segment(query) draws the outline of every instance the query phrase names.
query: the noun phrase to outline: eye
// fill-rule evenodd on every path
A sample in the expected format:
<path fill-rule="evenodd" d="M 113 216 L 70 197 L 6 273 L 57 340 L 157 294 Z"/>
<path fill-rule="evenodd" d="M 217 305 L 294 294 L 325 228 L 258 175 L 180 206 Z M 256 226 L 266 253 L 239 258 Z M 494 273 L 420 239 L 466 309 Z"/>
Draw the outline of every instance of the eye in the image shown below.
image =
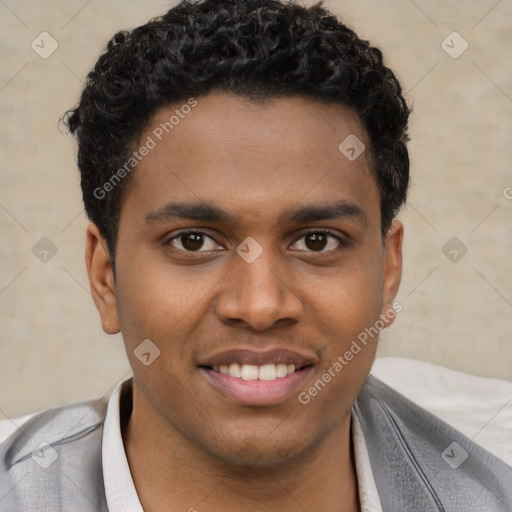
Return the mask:
<path fill-rule="evenodd" d="M 223 249 L 212 237 L 200 232 L 191 231 L 189 232 L 183 232 L 175 236 L 166 242 L 166 245 L 169 245 L 179 250 L 189 252 L 207 252 Z"/>
<path fill-rule="evenodd" d="M 316 231 L 314 232 L 310 232 L 305 234 L 291 246 L 292 250 L 302 251 L 325 252 L 332 250 L 338 249 L 342 244 L 341 240 L 337 237 L 326 231 Z"/>

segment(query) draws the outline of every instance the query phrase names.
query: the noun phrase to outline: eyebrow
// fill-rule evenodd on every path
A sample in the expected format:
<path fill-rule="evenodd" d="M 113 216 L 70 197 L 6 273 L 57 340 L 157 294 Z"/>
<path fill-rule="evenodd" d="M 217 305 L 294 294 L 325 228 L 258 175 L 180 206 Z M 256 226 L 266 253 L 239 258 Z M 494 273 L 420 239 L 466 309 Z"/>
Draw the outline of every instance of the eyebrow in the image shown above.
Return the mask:
<path fill-rule="evenodd" d="M 181 202 L 172 202 L 162 207 L 152 211 L 146 216 L 146 223 L 155 223 L 181 219 L 193 220 L 209 222 L 223 222 L 227 223 L 233 221 L 234 217 L 230 214 L 221 208 L 209 203 Z M 353 219 L 363 224 L 367 224 L 367 217 L 361 208 L 350 201 L 344 200 L 325 204 L 315 204 L 296 207 L 285 214 L 284 219 L 295 224 L 301 224 L 323 220 L 344 219 Z"/>
<path fill-rule="evenodd" d="M 146 217 L 146 223 L 152 223 L 168 221 L 178 219 L 184 219 L 217 222 L 227 222 L 233 218 L 226 212 L 220 208 L 214 205 L 206 203 L 174 202 L 166 205 L 156 210 L 150 212 Z"/>
<path fill-rule="evenodd" d="M 367 224 L 367 219 L 366 215 L 362 209 L 354 203 L 344 200 L 323 205 L 308 205 L 293 209 L 287 216 L 290 222 L 298 224 L 324 220 L 343 219 L 354 219 L 363 224 Z"/>

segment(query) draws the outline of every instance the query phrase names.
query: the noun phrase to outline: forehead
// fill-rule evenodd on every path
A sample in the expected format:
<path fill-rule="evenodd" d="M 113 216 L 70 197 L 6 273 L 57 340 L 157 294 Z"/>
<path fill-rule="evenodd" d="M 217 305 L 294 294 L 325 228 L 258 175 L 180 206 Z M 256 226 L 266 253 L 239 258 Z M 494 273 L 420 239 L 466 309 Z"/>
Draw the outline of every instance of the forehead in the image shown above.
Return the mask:
<path fill-rule="evenodd" d="M 371 166 L 369 137 L 358 115 L 345 105 L 320 102 L 302 97 L 279 98 L 263 101 L 253 101 L 226 93 L 213 93 L 193 100 L 167 106 L 157 111 L 140 137 L 135 147 L 147 144 L 153 147 L 138 164 L 133 174 L 125 202 L 140 209 L 152 210 L 171 201 L 202 201 L 221 206 L 227 211 L 258 215 L 260 219 L 278 207 L 291 206 L 301 200 L 331 202 L 347 199 L 365 203 L 367 208 L 380 208 L 380 200 Z"/>

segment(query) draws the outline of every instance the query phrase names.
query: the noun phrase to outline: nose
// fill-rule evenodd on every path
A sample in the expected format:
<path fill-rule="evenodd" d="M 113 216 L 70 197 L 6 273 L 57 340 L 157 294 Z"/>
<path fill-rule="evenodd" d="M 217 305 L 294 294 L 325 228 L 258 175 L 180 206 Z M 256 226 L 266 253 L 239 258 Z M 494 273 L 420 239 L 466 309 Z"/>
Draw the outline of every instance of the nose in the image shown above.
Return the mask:
<path fill-rule="evenodd" d="M 222 321 L 231 325 L 241 325 L 256 331 L 263 331 L 279 325 L 294 324 L 300 321 L 303 314 L 303 304 L 299 297 L 288 282 L 285 271 L 274 263 L 266 250 L 254 262 L 248 263 L 237 256 L 232 270 L 226 277 L 228 281 L 216 304 L 217 317 Z"/>

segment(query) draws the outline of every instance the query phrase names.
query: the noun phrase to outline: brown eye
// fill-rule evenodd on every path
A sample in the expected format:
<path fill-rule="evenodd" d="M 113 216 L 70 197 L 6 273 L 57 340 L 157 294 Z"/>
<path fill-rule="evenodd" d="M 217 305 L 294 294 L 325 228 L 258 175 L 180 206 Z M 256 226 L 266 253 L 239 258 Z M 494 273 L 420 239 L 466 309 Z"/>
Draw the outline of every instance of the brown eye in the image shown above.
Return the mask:
<path fill-rule="evenodd" d="M 328 241 L 326 233 L 311 233 L 305 236 L 305 244 L 307 248 L 313 251 L 319 251 L 323 250 L 326 246 Z"/>
<path fill-rule="evenodd" d="M 178 234 L 165 243 L 182 252 L 196 252 L 201 253 L 221 250 L 223 249 L 213 238 L 202 232 L 191 231 Z"/>
<path fill-rule="evenodd" d="M 192 251 L 196 251 L 202 248 L 204 242 L 204 238 L 202 234 L 196 233 L 188 233 L 180 237 L 182 245 L 186 250 Z"/>
<path fill-rule="evenodd" d="M 338 236 L 336 236 L 327 231 L 312 231 L 305 234 L 293 244 L 290 248 L 296 251 L 307 252 L 326 253 L 334 250 L 343 248 L 344 245 Z"/>

